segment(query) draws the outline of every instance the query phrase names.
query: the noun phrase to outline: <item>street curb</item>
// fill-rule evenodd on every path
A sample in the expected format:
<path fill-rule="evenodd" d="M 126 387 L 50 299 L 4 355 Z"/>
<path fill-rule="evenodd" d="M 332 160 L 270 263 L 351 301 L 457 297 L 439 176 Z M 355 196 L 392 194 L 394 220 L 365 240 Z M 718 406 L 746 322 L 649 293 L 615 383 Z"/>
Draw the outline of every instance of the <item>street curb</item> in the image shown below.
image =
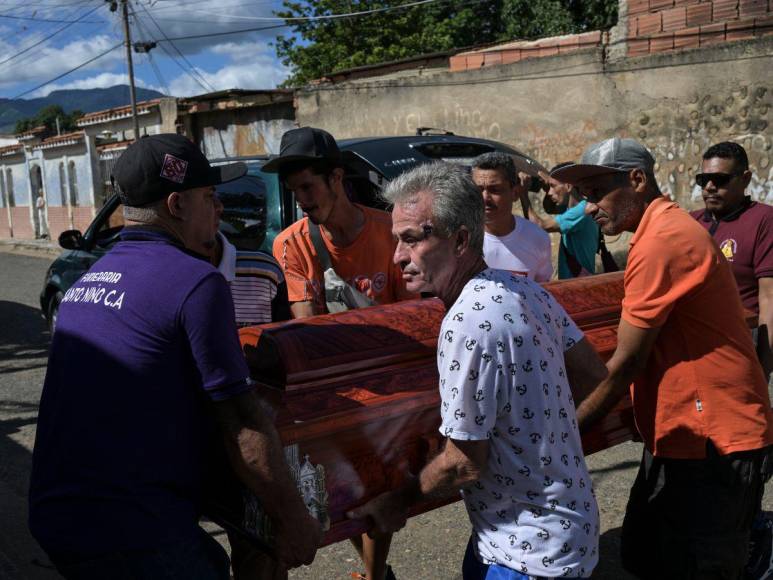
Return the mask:
<path fill-rule="evenodd" d="M 49 241 L 26 240 L 14 239 L 0 239 L 0 252 L 11 253 L 18 253 L 23 254 L 56 257 L 63 252 L 61 248 Z"/>

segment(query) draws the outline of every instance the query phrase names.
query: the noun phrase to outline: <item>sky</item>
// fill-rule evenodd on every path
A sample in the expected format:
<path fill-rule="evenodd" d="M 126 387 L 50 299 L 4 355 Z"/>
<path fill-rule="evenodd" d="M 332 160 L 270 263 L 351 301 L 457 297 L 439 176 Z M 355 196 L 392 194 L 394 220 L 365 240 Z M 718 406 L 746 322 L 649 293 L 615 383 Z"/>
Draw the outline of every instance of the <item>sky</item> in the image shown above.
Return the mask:
<path fill-rule="evenodd" d="M 174 96 L 190 96 L 223 89 L 273 89 L 288 76 L 289 72 L 278 60 L 272 43 L 277 33 L 289 34 L 288 27 L 238 34 L 183 40 L 175 38 L 253 28 L 274 26 L 282 22 L 273 18 L 273 11 L 281 9 L 281 0 L 130 0 L 130 17 L 132 41 L 157 41 L 157 46 L 148 55 L 133 53 L 136 85 Z M 0 0 L 0 98 L 30 98 L 46 96 L 53 90 L 99 88 L 128 83 L 124 45 L 109 51 L 124 39 L 119 12 L 111 12 L 106 0 Z M 76 71 L 39 88 L 42 84 L 106 52 L 107 53 Z"/>

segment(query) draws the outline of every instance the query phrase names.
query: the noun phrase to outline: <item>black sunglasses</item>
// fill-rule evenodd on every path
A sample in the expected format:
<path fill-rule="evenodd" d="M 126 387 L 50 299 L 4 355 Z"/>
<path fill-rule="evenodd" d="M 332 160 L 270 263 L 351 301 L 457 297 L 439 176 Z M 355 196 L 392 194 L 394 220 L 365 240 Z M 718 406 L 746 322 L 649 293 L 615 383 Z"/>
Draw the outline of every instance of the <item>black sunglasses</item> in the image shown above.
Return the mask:
<path fill-rule="evenodd" d="M 726 185 L 734 178 L 738 176 L 738 174 L 715 173 L 698 173 L 695 178 L 696 180 L 696 184 L 703 188 L 707 186 L 709 182 L 713 183 L 715 187 L 720 188 Z"/>

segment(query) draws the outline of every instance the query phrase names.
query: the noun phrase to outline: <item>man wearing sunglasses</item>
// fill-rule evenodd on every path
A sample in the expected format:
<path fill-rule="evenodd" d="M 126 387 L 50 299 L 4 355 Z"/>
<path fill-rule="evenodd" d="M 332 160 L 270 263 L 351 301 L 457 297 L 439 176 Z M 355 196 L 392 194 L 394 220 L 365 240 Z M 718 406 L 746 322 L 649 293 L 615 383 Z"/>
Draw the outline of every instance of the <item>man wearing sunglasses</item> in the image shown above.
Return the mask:
<path fill-rule="evenodd" d="M 612 138 L 587 148 L 580 163 L 561 168 L 550 175 L 559 181 L 576 185 L 587 202 L 587 210 L 605 235 L 634 232 L 625 273 L 625 290 L 615 352 L 607 364 L 609 375 L 578 407 L 577 416 L 582 431 L 607 414 L 630 387 L 637 427 L 644 443 L 643 459 L 626 508 L 621 540 L 623 566 L 638 577 L 683 580 L 711 578 L 740 578 L 746 563 L 751 522 L 763 492 L 773 434 L 773 421 L 765 379 L 758 363 L 730 266 L 702 227 L 673 202 L 661 194 L 654 176 L 654 159 L 646 148 L 632 139 Z"/>
<path fill-rule="evenodd" d="M 751 179 L 746 151 L 741 145 L 731 142 L 722 142 L 711 146 L 703 155 L 702 172 L 696 175 L 696 184 L 701 187 L 705 209 L 693 211 L 691 215 L 714 237 L 721 251 L 730 263 L 744 307 L 758 314 L 759 324 L 753 335 L 759 359 L 768 379 L 773 369 L 773 354 L 770 349 L 773 342 L 773 209 L 770 205 L 755 202 L 745 193 Z M 773 542 L 773 521 L 764 516 L 760 509 L 752 527 L 750 557 L 747 566 L 747 578 L 763 578 L 771 566 L 771 546 Z"/>
<path fill-rule="evenodd" d="M 757 338 L 757 353 L 768 377 L 773 369 L 773 357 L 770 346 L 773 342 L 773 207 L 753 201 L 745 192 L 751 180 L 747 155 L 743 147 L 733 142 L 724 142 L 711 146 L 703 155 L 702 172 L 696 175 L 696 184 L 701 187 L 705 208 L 690 213 L 714 237 L 721 251 L 731 264 L 744 307 L 759 314 L 759 326 Z"/>

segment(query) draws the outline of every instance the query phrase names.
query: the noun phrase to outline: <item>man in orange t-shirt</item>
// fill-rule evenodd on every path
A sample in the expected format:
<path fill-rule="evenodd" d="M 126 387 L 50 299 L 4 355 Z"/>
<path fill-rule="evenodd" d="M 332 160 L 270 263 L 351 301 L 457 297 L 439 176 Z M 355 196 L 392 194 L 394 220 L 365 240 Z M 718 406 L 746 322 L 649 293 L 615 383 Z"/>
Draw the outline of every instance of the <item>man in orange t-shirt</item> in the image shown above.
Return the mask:
<path fill-rule="evenodd" d="M 768 400 L 767 385 L 755 353 L 731 269 L 708 233 L 677 205 L 661 195 L 654 177 L 654 160 L 645 147 L 631 139 L 612 138 L 587 148 L 580 163 L 556 170 L 552 177 L 578 186 L 590 213 L 605 235 L 634 232 L 625 274 L 625 290 L 616 351 L 607 364 L 610 375 L 578 407 L 578 420 L 582 430 L 608 413 L 630 387 L 637 427 L 645 443 L 642 462 L 628 502 L 621 540 L 623 567 L 641 578 L 695 579 L 702 578 L 740 578 L 746 561 L 750 526 L 766 482 L 773 432 L 773 418 Z"/>
<path fill-rule="evenodd" d="M 356 290 L 379 305 L 416 297 L 405 290 L 401 269 L 392 260 L 396 244 L 391 231 L 391 214 L 354 203 L 347 196 L 344 184 L 343 157 L 333 137 L 321 129 L 305 127 L 289 131 L 282 136 L 280 155 L 265 165 L 262 171 L 279 173 L 279 178 L 294 194 L 297 203 L 306 216 L 280 233 L 273 243 L 273 253 L 285 273 L 291 311 L 295 319 L 327 312 L 323 268 L 311 237 L 310 224 L 319 226 L 321 240 L 328 252 L 331 266 L 337 275 Z M 361 538 L 352 540 L 364 563 L 368 580 L 394 580 L 394 575 L 386 563 L 392 535 L 370 538 L 364 533 Z"/>
<path fill-rule="evenodd" d="M 331 266 L 339 277 L 377 304 L 386 304 L 415 296 L 405 291 L 400 269 L 392 261 L 395 244 L 391 232 L 391 217 L 389 213 L 365 207 L 352 202 L 347 195 L 344 186 L 343 157 L 331 135 L 320 129 L 304 127 L 286 132 L 282 139 L 280 156 L 267 163 L 262 169 L 267 172 L 278 172 L 281 180 L 294 194 L 297 203 L 306 216 L 280 233 L 274 241 L 273 252 L 285 273 L 291 310 L 296 319 L 326 312 L 323 269 L 310 235 L 310 221 L 320 227 L 322 241 L 330 257 Z"/>

